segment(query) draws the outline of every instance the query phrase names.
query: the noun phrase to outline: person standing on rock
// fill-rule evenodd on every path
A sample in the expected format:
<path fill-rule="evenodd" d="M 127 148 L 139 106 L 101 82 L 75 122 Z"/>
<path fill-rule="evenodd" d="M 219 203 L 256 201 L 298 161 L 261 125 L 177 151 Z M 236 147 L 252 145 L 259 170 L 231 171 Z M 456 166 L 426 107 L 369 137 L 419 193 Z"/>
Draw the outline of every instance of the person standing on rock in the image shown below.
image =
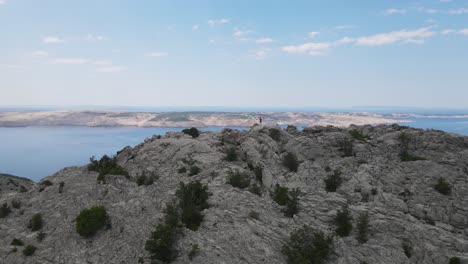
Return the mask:
<path fill-rule="evenodd" d="M 261 126 L 263 121 L 263 120 L 262 116 L 259 116 L 259 122 Z"/>

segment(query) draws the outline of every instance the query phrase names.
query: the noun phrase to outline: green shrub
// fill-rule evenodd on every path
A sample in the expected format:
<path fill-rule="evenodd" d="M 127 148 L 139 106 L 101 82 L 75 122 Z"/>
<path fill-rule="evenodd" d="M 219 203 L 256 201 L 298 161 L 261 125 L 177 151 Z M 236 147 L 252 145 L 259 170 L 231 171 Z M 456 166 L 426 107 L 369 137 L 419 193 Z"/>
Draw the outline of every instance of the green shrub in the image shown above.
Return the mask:
<path fill-rule="evenodd" d="M 250 185 L 250 178 L 248 174 L 244 172 L 241 172 L 237 170 L 235 171 L 230 171 L 228 172 L 228 176 L 227 183 L 233 186 L 234 187 L 242 189 L 248 188 Z"/>
<path fill-rule="evenodd" d="M 26 256 L 32 256 L 35 252 L 37 248 L 35 246 L 31 245 L 28 245 L 24 248 L 23 253 Z"/>
<path fill-rule="evenodd" d="M 299 198 L 298 200 L 299 194 L 299 190 L 297 189 L 290 191 L 288 197 L 289 197 L 287 203 L 286 202 L 286 207 L 283 211 L 284 215 L 291 218 L 296 214 L 297 214 L 299 210 L 298 206 Z"/>
<path fill-rule="evenodd" d="M 323 264 L 327 262 L 332 254 L 334 254 L 333 241 L 332 237 L 326 235 L 320 231 L 316 231 L 307 226 L 305 226 L 295 231 L 291 234 L 289 240 L 284 245 L 282 251 L 286 255 L 288 264 Z"/>
<path fill-rule="evenodd" d="M 340 142 L 340 148 L 339 150 L 343 152 L 343 156 L 346 157 L 350 157 L 354 155 L 353 148 L 353 144 L 349 138 L 345 137 Z"/>
<path fill-rule="evenodd" d="M 29 223 L 29 227 L 31 230 L 32 231 L 37 231 L 41 229 L 42 229 L 43 225 L 43 221 L 41 213 L 38 213 L 34 214 Z"/>
<path fill-rule="evenodd" d="M 254 169 L 254 173 L 257 181 L 262 184 L 263 182 L 263 168 L 260 166 L 256 166 Z"/>
<path fill-rule="evenodd" d="M 417 161 L 421 160 L 425 160 L 424 158 L 413 155 L 407 152 L 400 154 L 400 159 L 402 162 Z"/>
<path fill-rule="evenodd" d="M 336 229 L 335 230 L 338 235 L 342 237 L 345 237 L 349 235 L 352 230 L 352 218 L 348 209 L 348 207 L 343 207 L 342 210 L 339 210 L 334 220 L 335 220 Z"/>
<path fill-rule="evenodd" d="M 406 258 L 411 258 L 413 251 L 412 245 L 407 241 L 405 241 L 402 243 L 402 247 L 406 256 L 408 257 Z"/>
<path fill-rule="evenodd" d="M 188 254 L 189 260 L 192 261 L 196 255 L 197 255 L 199 251 L 199 247 L 198 244 L 193 244 L 191 249 L 189 253 Z"/>
<path fill-rule="evenodd" d="M 36 239 L 40 242 L 44 241 L 43 240 L 46 236 L 46 234 L 45 233 L 41 231 L 41 232 L 38 233 L 36 238 L 38 238 Z"/>
<path fill-rule="evenodd" d="M 201 171 L 201 169 L 197 166 L 194 165 L 190 167 L 188 176 L 194 176 L 200 173 Z"/>
<path fill-rule="evenodd" d="M 298 171 L 299 163 L 297 158 L 295 154 L 290 152 L 288 152 L 283 158 L 283 165 L 287 168 L 292 172 L 296 172 Z"/>
<path fill-rule="evenodd" d="M 451 187 L 449 183 L 443 178 L 439 178 L 437 183 L 434 185 L 434 189 L 440 193 L 444 195 L 450 195 L 451 191 Z"/>
<path fill-rule="evenodd" d="M 181 183 L 177 191 L 176 190 L 176 195 L 178 198 L 178 205 L 181 212 L 181 220 L 184 225 L 188 228 L 195 231 L 199 228 L 204 216 L 201 212 L 205 209 L 210 208 L 207 202 L 208 198 L 207 186 L 200 183 L 200 181 L 196 181 L 188 184 Z"/>
<path fill-rule="evenodd" d="M 96 206 L 88 209 L 85 209 L 81 211 L 76 220 L 76 229 L 79 234 L 84 237 L 90 237 L 94 235 L 101 229 L 110 224 L 109 219 L 105 207 L 101 206 Z"/>
<path fill-rule="evenodd" d="M 461 259 L 458 257 L 451 257 L 449 260 L 449 264 L 461 264 Z"/>
<path fill-rule="evenodd" d="M 293 125 L 289 125 L 286 127 L 286 131 L 288 131 L 290 133 L 294 133 L 298 131 L 297 127 Z"/>
<path fill-rule="evenodd" d="M 88 170 L 90 171 L 94 171 L 99 173 L 98 180 L 100 182 L 105 182 L 105 175 L 123 175 L 128 178 L 130 176 L 129 175 L 125 168 L 122 167 L 117 164 L 117 160 L 116 157 L 111 158 L 106 155 L 104 155 L 99 161 L 94 159 L 94 157 L 90 157 L 90 163 L 88 166 Z"/>
<path fill-rule="evenodd" d="M 282 206 L 286 205 L 289 200 L 288 191 L 290 190 L 286 187 L 283 187 L 278 184 L 276 184 L 275 187 L 272 197 L 274 201 L 278 204 Z"/>
<path fill-rule="evenodd" d="M 343 180 L 341 176 L 341 171 L 337 170 L 335 170 L 333 174 L 328 175 L 326 179 L 324 180 L 325 184 L 325 188 L 327 192 L 336 192 L 336 191 L 339 187 L 342 184 Z"/>
<path fill-rule="evenodd" d="M 16 238 L 14 238 L 10 244 L 10 245 L 17 246 L 23 246 L 24 244 L 25 243 L 21 240 Z"/>
<path fill-rule="evenodd" d="M 7 203 L 4 203 L 0 208 L 0 218 L 4 218 L 8 216 L 11 212 L 11 210 Z"/>
<path fill-rule="evenodd" d="M 180 174 L 186 173 L 187 171 L 186 167 L 180 167 L 177 172 Z"/>
<path fill-rule="evenodd" d="M 13 249 L 12 247 L 11 253 L 15 253 L 19 250 L 15 247 Z"/>
<path fill-rule="evenodd" d="M 271 128 L 269 131 L 269 135 L 273 140 L 278 141 L 281 139 L 281 134 L 279 129 L 275 128 Z"/>
<path fill-rule="evenodd" d="M 262 194 L 261 188 L 256 184 L 256 183 L 252 185 L 249 190 L 250 192 L 259 196 L 263 195 Z"/>
<path fill-rule="evenodd" d="M 200 134 L 199 130 L 197 128 L 193 127 L 189 129 L 186 129 L 182 130 L 182 132 L 191 136 L 194 138 L 197 138 Z"/>
<path fill-rule="evenodd" d="M 413 161 L 423 160 L 425 159 L 411 154 L 409 151 L 409 145 L 412 141 L 413 139 L 410 135 L 405 132 L 401 132 L 399 136 L 400 146 L 400 151 L 399 155 L 402 162 L 406 162 Z"/>
<path fill-rule="evenodd" d="M 364 213 L 359 216 L 357 226 L 357 240 L 361 243 L 365 243 L 368 241 L 369 225 L 369 217 L 367 213 Z"/>
<path fill-rule="evenodd" d="M 144 185 L 147 186 L 152 185 L 154 183 L 154 179 L 156 178 L 158 178 L 153 175 L 147 175 L 149 174 L 145 172 L 138 177 L 137 178 L 137 185 L 140 186 Z"/>
<path fill-rule="evenodd" d="M 156 226 L 155 231 L 152 232 L 150 239 L 147 240 L 145 244 L 145 248 L 150 254 L 150 258 L 153 260 L 158 260 L 166 263 L 170 262 L 176 258 L 177 252 L 174 247 L 177 237 L 177 227 L 179 220 L 179 216 L 176 208 L 172 205 L 168 205 L 165 209 L 164 221 Z"/>
<path fill-rule="evenodd" d="M 224 156 L 224 160 L 229 161 L 237 161 L 238 159 L 237 153 L 235 148 L 229 148 L 227 152 L 225 158 Z"/>
<path fill-rule="evenodd" d="M 369 136 L 365 135 L 356 129 L 353 129 L 348 132 L 351 137 L 356 140 L 363 141 L 365 141 L 369 139 Z"/>

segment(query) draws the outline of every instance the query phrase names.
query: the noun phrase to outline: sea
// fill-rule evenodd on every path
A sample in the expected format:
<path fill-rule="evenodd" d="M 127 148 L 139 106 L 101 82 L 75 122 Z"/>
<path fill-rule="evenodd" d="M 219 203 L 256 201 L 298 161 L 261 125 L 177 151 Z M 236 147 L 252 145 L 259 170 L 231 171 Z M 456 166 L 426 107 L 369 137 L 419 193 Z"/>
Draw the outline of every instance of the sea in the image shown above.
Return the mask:
<path fill-rule="evenodd" d="M 91 127 L 69 126 L 40 127 L 34 126 L 30 127 L 0 127 L 0 172 L 28 178 L 37 181 L 54 173 L 64 167 L 86 164 L 93 155 L 98 158 L 104 155 L 112 155 L 126 146 L 134 146 L 144 141 L 144 139 L 155 135 L 163 135 L 167 133 L 180 131 L 185 128 L 173 128 L 153 127 L 149 128 L 133 127 Z M 468 136 L 468 118 L 428 117 L 402 118 L 411 122 L 402 124 L 413 127 L 427 129 L 434 129 Z M 201 131 L 221 131 L 225 127 L 204 127 Z M 246 127 L 229 127 L 234 129 L 243 130 L 249 129 Z M 444 113 L 445 116 L 454 113 Z"/>

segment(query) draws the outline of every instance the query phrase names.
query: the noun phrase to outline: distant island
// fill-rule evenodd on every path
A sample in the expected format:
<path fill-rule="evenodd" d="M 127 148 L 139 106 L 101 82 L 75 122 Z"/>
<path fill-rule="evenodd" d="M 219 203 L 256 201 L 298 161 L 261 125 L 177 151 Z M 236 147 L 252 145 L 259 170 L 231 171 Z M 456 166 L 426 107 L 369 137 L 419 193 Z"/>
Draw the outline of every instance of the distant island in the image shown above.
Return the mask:
<path fill-rule="evenodd" d="M 0 112 L 0 127 L 43 126 L 86 126 L 91 127 L 114 126 L 159 127 L 196 127 L 219 126 L 232 126 L 247 127 L 257 123 L 260 115 L 263 119 L 265 125 L 291 125 L 302 126 L 329 125 L 343 127 L 353 124 L 358 125 L 371 124 L 371 125 L 407 122 L 399 116 L 394 116 L 387 114 L 369 113 L 365 112 L 347 113 L 274 112 L 139 112 L 117 111 L 100 111 L 67 110 L 63 111 L 10 111 Z"/>

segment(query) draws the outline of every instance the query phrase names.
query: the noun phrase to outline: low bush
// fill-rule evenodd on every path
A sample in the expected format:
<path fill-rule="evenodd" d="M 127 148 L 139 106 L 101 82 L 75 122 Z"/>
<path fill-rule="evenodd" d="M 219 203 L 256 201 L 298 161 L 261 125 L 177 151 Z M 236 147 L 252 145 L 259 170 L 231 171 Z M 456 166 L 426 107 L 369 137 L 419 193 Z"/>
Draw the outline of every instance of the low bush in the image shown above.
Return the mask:
<path fill-rule="evenodd" d="M 461 264 L 461 259 L 458 257 L 451 257 L 449 260 L 449 264 Z"/>
<path fill-rule="evenodd" d="M 4 203 L 0 208 L 0 218 L 4 218 L 8 216 L 11 212 L 12 211 L 10 207 L 9 207 L 7 203 Z"/>
<path fill-rule="evenodd" d="M 363 141 L 365 141 L 369 139 L 369 136 L 365 135 L 356 129 L 353 129 L 348 132 L 351 137 L 356 140 Z"/>
<path fill-rule="evenodd" d="M 365 243 L 368 241 L 369 225 L 369 217 L 367 213 L 364 213 L 359 216 L 357 224 L 357 240 L 361 243 Z"/>
<path fill-rule="evenodd" d="M 142 186 L 143 185 L 148 186 L 153 184 L 156 177 L 152 174 L 144 172 L 138 178 L 137 176 L 137 181 L 136 181 L 138 186 Z"/>
<path fill-rule="evenodd" d="M 199 251 L 199 247 L 198 244 L 193 244 L 191 249 L 189 253 L 188 254 L 189 260 L 192 261 L 196 255 L 197 255 Z"/>
<path fill-rule="evenodd" d="M 281 133 L 279 129 L 275 128 L 271 128 L 269 131 L 269 135 L 273 140 L 278 141 L 281 139 Z"/>
<path fill-rule="evenodd" d="M 109 218 L 106 211 L 105 207 L 101 206 L 96 206 L 88 209 L 85 209 L 81 211 L 76 220 L 76 229 L 79 235 L 85 237 L 89 237 L 93 236 L 101 229 L 109 225 Z"/>
<path fill-rule="evenodd" d="M 201 171 L 201 169 L 197 166 L 194 165 L 190 167 L 188 176 L 194 176 L 200 173 Z"/>
<path fill-rule="evenodd" d="M 28 226 L 31 230 L 32 231 L 37 231 L 43 228 L 43 222 L 42 215 L 41 213 L 37 213 L 35 214 L 34 214 L 30 221 Z"/>
<path fill-rule="evenodd" d="M 186 167 L 181 167 L 176 171 L 180 174 L 183 174 L 187 172 L 187 171 Z"/>
<path fill-rule="evenodd" d="M 340 146 L 339 150 L 343 152 L 343 157 L 350 157 L 354 155 L 353 148 L 353 144 L 351 140 L 347 137 L 345 137 L 339 142 Z"/>
<path fill-rule="evenodd" d="M 451 191 L 451 187 L 449 183 L 443 178 L 439 178 L 437 182 L 434 186 L 434 189 L 440 193 L 444 195 L 450 195 Z"/>
<path fill-rule="evenodd" d="M 235 148 L 230 148 L 227 150 L 226 157 L 225 155 L 224 160 L 229 161 L 236 161 L 238 160 L 238 156 Z"/>
<path fill-rule="evenodd" d="M 276 183 L 274 191 L 272 195 L 273 200 L 278 204 L 282 206 L 286 205 L 289 199 L 288 193 L 289 189 L 287 187 L 283 187 Z"/>
<path fill-rule="evenodd" d="M 291 234 L 289 240 L 284 245 L 281 252 L 286 255 L 288 264 L 322 264 L 327 262 L 332 254 L 334 254 L 333 241 L 332 237 L 325 234 L 323 232 L 314 230 L 307 226 L 305 226 L 295 231 Z"/>
<path fill-rule="evenodd" d="M 200 134 L 200 133 L 198 129 L 194 127 L 193 127 L 189 129 L 186 129 L 182 130 L 182 132 L 191 136 L 193 137 L 191 138 L 197 138 Z"/>
<path fill-rule="evenodd" d="M 126 169 L 122 167 L 117 164 L 117 159 L 114 157 L 111 158 L 106 155 L 104 155 L 99 161 L 94 159 L 94 157 L 90 157 L 90 163 L 88 166 L 88 170 L 91 171 L 99 172 L 98 181 L 105 183 L 105 175 L 123 175 L 128 178 L 130 176 L 129 175 Z"/>
<path fill-rule="evenodd" d="M 177 256 L 177 252 L 174 247 L 177 237 L 177 227 L 179 220 L 179 216 L 176 208 L 172 205 L 168 205 L 165 209 L 164 213 L 165 213 L 164 219 L 162 223 L 158 224 L 145 244 L 145 248 L 150 254 L 150 258 L 153 260 L 158 260 L 167 263 L 171 262 Z"/>
<path fill-rule="evenodd" d="M 298 171 L 299 163 L 297 158 L 295 154 L 290 152 L 288 152 L 283 158 L 283 162 L 282 162 L 285 167 L 289 169 L 289 171 L 293 172 L 297 172 Z"/>
<path fill-rule="evenodd" d="M 341 237 L 345 237 L 349 235 L 351 233 L 352 229 L 352 218 L 349 211 L 347 207 L 343 207 L 342 209 L 338 211 L 336 216 L 335 217 L 335 223 L 336 227 L 335 232 Z"/>
<path fill-rule="evenodd" d="M 399 136 L 400 146 L 400 151 L 399 155 L 402 162 L 406 162 L 413 161 L 423 160 L 425 159 L 414 155 L 410 153 L 409 148 L 410 150 L 410 144 L 413 140 L 413 139 L 410 134 L 409 134 L 405 132 L 401 132 Z"/>
<path fill-rule="evenodd" d="M 328 175 L 326 179 L 324 180 L 325 184 L 325 188 L 327 192 L 336 192 L 336 191 L 339 187 L 342 184 L 343 180 L 341 176 L 341 171 L 337 170 L 336 169 L 333 173 L 333 174 Z"/>
<path fill-rule="evenodd" d="M 10 245 L 17 246 L 23 246 L 24 244 L 25 243 L 21 240 L 16 238 L 14 238 L 10 244 Z"/>
<path fill-rule="evenodd" d="M 41 232 L 38 233 L 36 238 L 37 238 L 38 241 L 41 242 L 43 241 L 46 236 L 46 235 L 45 233 L 41 231 Z"/>
<path fill-rule="evenodd" d="M 32 256 L 35 252 L 37 248 L 35 246 L 31 245 L 27 245 L 23 250 L 23 254 L 26 256 Z"/>
<path fill-rule="evenodd" d="M 405 242 L 402 242 L 402 247 L 404 252 L 407 257 L 407 258 L 411 258 L 413 251 L 412 245 L 407 241 L 403 241 Z"/>
<path fill-rule="evenodd" d="M 278 204 L 282 206 L 286 206 L 284 210 L 283 211 L 284 215 L 288 217 L 292 217 L 298 212 L 299 190 L 295 189 L 291 191 L 286 187 L 283 187 L 278 184 L 276 184 L 274 191 L 272 195 L 273 200 Z"/>
<path fill-rule="evenodd" d="M 233 186 L 234 187 L 242 189 L 248 188 L 250 185 L 250 178 L 248 174 L 244 172 L 241 172 L 237 170 L 233 171 L 229 171 L 228 173 L 228 176 L 227 183 Z"/>
<path fill-rule="evenodd" d="M 45 180 L 39 183 L 42 185 L 47 186 L 51 186 L 54 184 L 49 180 Z"/>
<path fill-rule="evenodd" d="M 200 183 L 200 181 L 196 181 L 188 184 L 181 183 L 177 191 L 176 190 L 176 195 L 178 198 L 178 206 L 181 212 L 181 220 L 184 225 L 188 228 L 195 231 L 199 228 L 204 216 L 201 212 L 205 209 L 209 208 L 209 204 L 207 203 L 208 197 L 207 186 Z"/>

